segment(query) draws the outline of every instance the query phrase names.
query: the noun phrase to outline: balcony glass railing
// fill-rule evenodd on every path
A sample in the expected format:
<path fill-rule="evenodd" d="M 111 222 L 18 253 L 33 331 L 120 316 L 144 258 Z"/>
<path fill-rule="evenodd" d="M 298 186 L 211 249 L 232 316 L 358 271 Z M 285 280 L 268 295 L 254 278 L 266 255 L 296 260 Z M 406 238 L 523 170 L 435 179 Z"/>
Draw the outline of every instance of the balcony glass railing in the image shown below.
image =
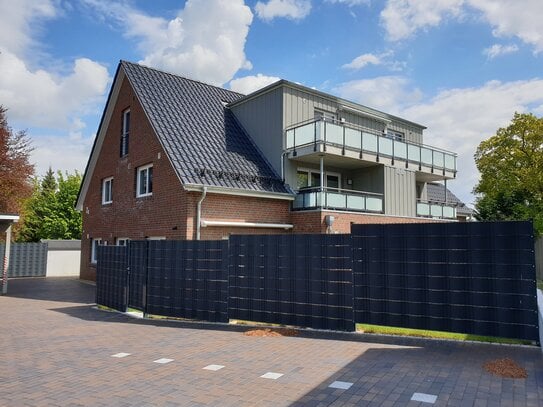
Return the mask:
<path fill-rule="evenodd" d="M 293 203 L 293 209 L 298 210 L 319 208 L 344 210 L 379 213 L 383 213 L 383 196 L 380 194 L 376 194 L 368 192 L 331 188 L 323 188 L 318 187 L 314 188 L 306 188 L 299 190 Z"/>
<path fill-rule="evenodd" d="M 437 202 L 423 201 L 419 200 L 417 203 L 417 216 L 422 217 L 436 218 L 445 219 L 456 219 L 456 205 L 451 203 Z"/>
<path fill-rule="evenodd" d="M 358 128 L 346 124 L 318 119 L 292 127 L 286 130 L 286 151 L 311 144 L 325 144 L 335 145 L 345 149 L 374 154 L 378 156 L 383 156 L 415 163 L 422 166 L 456 172 L 456 154 L 438 148 L 397 139 L 373 132 L 368 129 Z"/>

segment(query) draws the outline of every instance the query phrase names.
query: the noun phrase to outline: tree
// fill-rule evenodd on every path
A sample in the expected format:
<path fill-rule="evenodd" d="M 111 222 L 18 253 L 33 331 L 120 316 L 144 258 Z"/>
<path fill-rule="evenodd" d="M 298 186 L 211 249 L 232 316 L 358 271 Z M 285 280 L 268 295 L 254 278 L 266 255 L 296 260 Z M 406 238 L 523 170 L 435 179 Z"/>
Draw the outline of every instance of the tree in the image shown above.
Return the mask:
<path fill-rule="evenodd" d="M 23 224 L 18 239 L 22 241 L 36 242 L 42 239 L 80 239 L 82 226 L 81 213 L 75 210 L 75 203 L 81 182 L 81 176 L 77 171 L 73 174 L 63 174 L 58 170 L 56 179 L 50 168 L 40 183 L 36 180 L 33 194 L 25 203 L 23 213 Z"/>
<path fill-rule="evenodd" d="M 8 124 L 6 115 L 7 109 L 0 105 L 0 213 L 19 213 L 21 208 L 22 202 L 32 194 L 32 178 L 34 174 L 34 167 L 30 162 L 30 155 L 32 151 L 31 143 L 27 136 L 25 131 L 21 131 L 14 133 Z"/>
<path fill-rule="evenodd" d="M 480 174 L 480 179 L 473 191 L 477 194 L 476 207 L 478 220 L 522 220 L 533 219 L 536 234 L 543 234 L 543 118 L 538 118 L 532 114 L 515 114 L 509 127 L 498 129 L 495 135 L 484 141 L 479 146 L 475 155 L 475 161 Z"/>

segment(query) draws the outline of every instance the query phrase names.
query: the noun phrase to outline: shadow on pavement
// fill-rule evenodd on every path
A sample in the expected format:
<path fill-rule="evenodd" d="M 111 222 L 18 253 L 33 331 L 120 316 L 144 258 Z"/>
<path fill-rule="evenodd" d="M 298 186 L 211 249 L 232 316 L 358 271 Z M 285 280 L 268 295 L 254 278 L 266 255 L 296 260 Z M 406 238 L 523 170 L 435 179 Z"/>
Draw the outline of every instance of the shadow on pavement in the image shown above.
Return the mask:
<path fill-rule="evenodd" d="M 78 278 L 62 277 L 44 277 L 38 278 L 30 278 L 8 279 L 8 297 L 47 301 L 67 302 L 91 304 L 95 302 L 95 286 L 81 282 Z"/>

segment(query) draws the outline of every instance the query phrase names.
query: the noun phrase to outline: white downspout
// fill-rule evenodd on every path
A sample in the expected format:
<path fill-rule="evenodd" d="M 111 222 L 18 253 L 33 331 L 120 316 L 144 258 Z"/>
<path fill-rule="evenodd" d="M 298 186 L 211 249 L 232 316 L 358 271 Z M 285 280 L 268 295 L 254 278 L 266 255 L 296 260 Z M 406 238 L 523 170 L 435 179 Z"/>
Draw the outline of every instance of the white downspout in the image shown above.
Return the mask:
<path fill-rule="evenodd" d="M 207 192 L 207 187 L 203 185 L 202 190 L 202 194 L 200 198 L 197 203 L 196 224 L 196 240 L 200 240 L 201 220 L 201 211 L 202 203 L 204 200 L 206 196 Z"/>

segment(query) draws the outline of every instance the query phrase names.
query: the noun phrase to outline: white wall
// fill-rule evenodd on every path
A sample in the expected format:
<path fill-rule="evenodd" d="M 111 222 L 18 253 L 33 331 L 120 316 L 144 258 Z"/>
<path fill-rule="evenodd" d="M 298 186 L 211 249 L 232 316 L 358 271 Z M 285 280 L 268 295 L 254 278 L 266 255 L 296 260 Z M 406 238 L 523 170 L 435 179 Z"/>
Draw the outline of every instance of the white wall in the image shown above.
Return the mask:
<path fill-rule="evenodd" d="M 42 240 L 48 244 L 46 277 L 58 277 L 79 276 L 81 249 L 81 242 L 78 240 Z"/>

